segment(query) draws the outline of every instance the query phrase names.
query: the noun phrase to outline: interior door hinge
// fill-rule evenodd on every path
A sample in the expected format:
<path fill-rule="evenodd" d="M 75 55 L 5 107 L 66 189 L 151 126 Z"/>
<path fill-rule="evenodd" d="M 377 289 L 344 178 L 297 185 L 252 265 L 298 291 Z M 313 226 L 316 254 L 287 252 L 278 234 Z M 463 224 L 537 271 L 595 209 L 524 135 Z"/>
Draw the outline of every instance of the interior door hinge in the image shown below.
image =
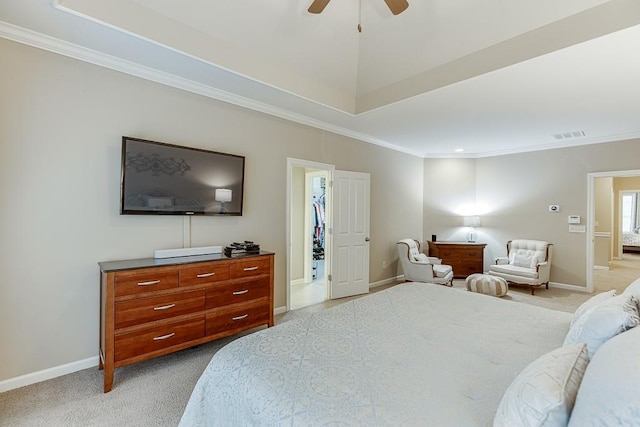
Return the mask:
<path fill-rule="evenodd" d="M 328 276 L 328 281 L 332 281 L 332 276 L 330 273 Z"/>

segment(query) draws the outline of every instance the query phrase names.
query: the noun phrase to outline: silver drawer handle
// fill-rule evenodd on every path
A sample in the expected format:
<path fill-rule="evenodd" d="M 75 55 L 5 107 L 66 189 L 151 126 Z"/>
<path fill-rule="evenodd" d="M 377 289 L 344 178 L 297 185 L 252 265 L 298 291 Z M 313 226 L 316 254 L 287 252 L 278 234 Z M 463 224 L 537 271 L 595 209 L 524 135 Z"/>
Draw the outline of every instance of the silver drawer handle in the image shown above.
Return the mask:
<path fill-rule="evenodd" d="M 155 341 L 167 339 L 174 336 L 175 334 L 176 333 L 172 333 L 161 336 L 155 337 L 152 339 Z"/>
<path fill-rule="evenodd" d="M 216 274 L 215 272 L 210 272 L 212 273 L 207 273 L 199 274 L 195 277 L 199 278 L 203 278 L 210 277 Z"/>
<path fill-rule="evenodd" d="M 154 280 L 152 281 L 142 282 L 138 282 L 137 285 L 140 286 L 145 286 L 154 285 L 160 283 L 160 280 Z"/>
<path fill-rule="evenodd" d="M 258 267 L 256 266 L 254 267 L 250 267 L 244 268 L 244 271 L 253 271 L 258 269 Z"/>
<path fill-rule="evenodd" d="M 246 318 L 247 316 L 248 318 L 248 314 L 243 314 L 245 315 L 234 317 L 231 319 L 235 321 L 237 320 L 241 320 Z"/>
<path fill-rule="evenodd" d="M 233 292 L 233 295 L 240 295 L 244 294 L 248 292 L 248 289 L 240 291 L 237 291 Z"/>
<path fill-rule="evenodd" d="M 175 303 L 173 304 L 166 305 L 164 306 L 154 307 L 153 310 L 164 310 L 169 309 L 175 307 L 176 304 Z"/>

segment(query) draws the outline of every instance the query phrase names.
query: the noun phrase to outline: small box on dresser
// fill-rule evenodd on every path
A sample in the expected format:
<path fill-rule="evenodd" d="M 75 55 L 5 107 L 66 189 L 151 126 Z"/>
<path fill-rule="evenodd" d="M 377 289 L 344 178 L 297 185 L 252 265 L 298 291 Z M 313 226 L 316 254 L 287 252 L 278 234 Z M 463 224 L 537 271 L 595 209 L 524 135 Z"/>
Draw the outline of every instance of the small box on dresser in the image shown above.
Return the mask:
<path fill-rule="evenodd" d="M 116 368 L 156 357 L 264 325 L 273 326 L 273 303 L 274 253 L 262 252 L 256 254 L 230 258 L 222 254 L 213 254 L 164 259 L 151 258 L 98 263 L 101 271 L 100 336 L 100 357 L 99 368 L 104 370 L 104 393 L 111 390 Z"/>

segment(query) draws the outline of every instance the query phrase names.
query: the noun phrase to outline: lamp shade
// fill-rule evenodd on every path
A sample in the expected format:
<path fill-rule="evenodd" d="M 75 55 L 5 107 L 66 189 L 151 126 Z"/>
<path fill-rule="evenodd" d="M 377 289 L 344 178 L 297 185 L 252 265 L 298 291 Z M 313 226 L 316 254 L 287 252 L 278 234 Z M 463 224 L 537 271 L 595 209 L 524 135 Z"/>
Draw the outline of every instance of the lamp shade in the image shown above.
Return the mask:
<path fill-rule="evenodd" d="M 215 192 L 215 200 L 219 202 L 228 202 L 232 201 L 232 190 L 228 189 L 216 189 Z"/>
<path fill-rule="evenodd" d="M 481 223 L 480 222 L 480 217 L 478 216 L 465 216 L 464 219 L 464 226 L 471 227 L 480 227 Z"/>

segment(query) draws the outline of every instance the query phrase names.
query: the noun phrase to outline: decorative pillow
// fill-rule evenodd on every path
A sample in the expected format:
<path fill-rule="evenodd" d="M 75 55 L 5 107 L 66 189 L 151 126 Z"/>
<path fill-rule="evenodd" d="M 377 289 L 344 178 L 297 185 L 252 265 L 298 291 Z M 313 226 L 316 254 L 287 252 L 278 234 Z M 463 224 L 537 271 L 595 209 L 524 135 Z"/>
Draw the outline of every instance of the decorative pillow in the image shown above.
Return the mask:
<path fill-rule="evenodd" d="M 640 324 L 640 319 L 637 306 L 638 300 L 632 295 L 623 295 L 610 298 L 586 310 L 575 322 L 570 328 L 565 338 L 564 343 L 565 346 L 577 343 L 586 343 L 589 353 L 590 358 L 592 358 L 600 346 L 613 337 Z"/>
<path fill-rule="evenodd" d="M 602 302 L 608 299 L 616 296 L 616 290 L 611 290 L 609 291 L 600 293 L 593 296 L 582 304 L 578 308 L 574 313 L 573 317 L 571 321 L 571 326 L 589 309 Z"/>
<path fill-rule="evenodd" d="M 634 295 L 639 301 L 640 299 L 640 279 L 637 279 L 629 285 L 627 287 L 623 292 L 623 294 L 632 295 Z"/>
<path fill-rule="evenodd" d="M 589 361 L 585 343 L 558 348 L 542 356 L 528 365 L 514 380 L 507 389 L 498 408 L 494 422 L 494 427 L 507 426 L 566 426 L 574 404 L 581 382 Z"/>
<path fill-rule="evenodd" d="M 414 260 L 414 261 L 428 263 L 429 261 L 427 255 L 426 255 L 422 253 L 418 253 L 413 256 Z"/>
<path fill-rule="evenodd" d="M 518 254 L 515 254 L 514 256 L 513 263 L 511 263 L 515 266 L 528 268 L 532 268 L 535 266 L 536 262 L 536 258 L 530 256 Z"/>
<path fill-rule="evenodd" d="M 613 338 L 603 345 L 590 363 L 583 378 L 569 422 L 569 427 L 596 426 L 627 426 L 638 425 L 640 418 L 640 393 L 638 393 L 638 384 L 640 384 L 640 371 L 639 367 L 640 355 L 640 328 L 636 328 Z"/>

